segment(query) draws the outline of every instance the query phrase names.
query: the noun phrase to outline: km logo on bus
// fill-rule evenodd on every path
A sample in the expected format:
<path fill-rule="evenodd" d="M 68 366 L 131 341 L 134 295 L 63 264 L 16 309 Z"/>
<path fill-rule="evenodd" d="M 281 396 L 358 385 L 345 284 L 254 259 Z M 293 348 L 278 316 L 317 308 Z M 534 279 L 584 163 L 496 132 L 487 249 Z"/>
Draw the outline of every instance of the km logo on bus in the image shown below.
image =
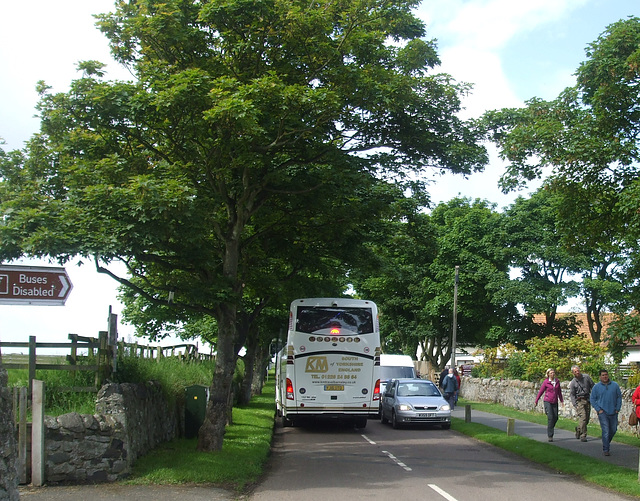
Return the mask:
<path fill-rule="evenodd" d="M 328 372 L 328 365 L 327 358 L 323 356 L 312 356 L 307 359 L 305 370 L 305 372 L 310 373 L 324 373 Z"/>

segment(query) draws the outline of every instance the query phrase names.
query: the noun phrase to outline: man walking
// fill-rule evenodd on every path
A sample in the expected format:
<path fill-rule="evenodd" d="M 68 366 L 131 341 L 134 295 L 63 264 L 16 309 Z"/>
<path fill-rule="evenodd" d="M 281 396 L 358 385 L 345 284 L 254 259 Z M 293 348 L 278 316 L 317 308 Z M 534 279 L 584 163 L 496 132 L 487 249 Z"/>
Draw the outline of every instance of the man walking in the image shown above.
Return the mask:
<path fill-rule="evenodd" d="M 621 391 L 619 385 L 615 382 L 609 380 L 609 375 L 607 370 L 601 368 L 599 377 L 600 381 L 594 385 L 591 393 L 590 402 L 597 413 L 602 431 L 603 454 L 610 457 L 610 444 L 617 430 L 618 422 L 618 414 L 621 408 L 622 400 Z"/>
<path fill-rule="evenodd" d="M 449 402 L 451 410 L 453 411 L 455 404 L 455 395 L 458 389 L 458 384 L 454 374 L 454 369 L 449 367 L 448 373 L 444 378 L 441 385 L 444 394 L 444 398 Z"/>
<path fill-rule="evenodd" d="M 588 374 L 582 374 L 579 365 L 573 365 L 571 369 L 574 376 L 569 385 L 569 391 L 572 404 L 576 410 L 578 418 L 578 425 L 575 429 L 575 437 L 583 442 L 587 442 L 587 426 L 589 422 L 591 409 L 590 401 L 590 397 L 594 382 Z"/>

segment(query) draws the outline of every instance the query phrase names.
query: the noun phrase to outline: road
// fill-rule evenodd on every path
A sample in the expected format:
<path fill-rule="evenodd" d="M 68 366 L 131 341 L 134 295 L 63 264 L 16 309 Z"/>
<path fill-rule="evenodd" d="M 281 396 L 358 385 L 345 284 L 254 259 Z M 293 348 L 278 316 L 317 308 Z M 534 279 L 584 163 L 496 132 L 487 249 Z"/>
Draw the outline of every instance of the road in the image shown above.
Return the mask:
<path fill-rule="evenodd" d="M 452 430 L 447 431 L 436 428 L 415 428 L 395 430 L 371 419 L 363 430 L 333 425 L 315 427 L 277 428 L 271 466 L 264 480 L 247 499 L 251 501 L 291 501 L 324 499 L 333 500 L 410 499 L 460 501 L 499 501 L 503 500 L 536 501 L 543 499 L 618 500 L 631 499 L 590 485 L 571 477 L 551 471 L 496 448 L 476 441 Z"/>

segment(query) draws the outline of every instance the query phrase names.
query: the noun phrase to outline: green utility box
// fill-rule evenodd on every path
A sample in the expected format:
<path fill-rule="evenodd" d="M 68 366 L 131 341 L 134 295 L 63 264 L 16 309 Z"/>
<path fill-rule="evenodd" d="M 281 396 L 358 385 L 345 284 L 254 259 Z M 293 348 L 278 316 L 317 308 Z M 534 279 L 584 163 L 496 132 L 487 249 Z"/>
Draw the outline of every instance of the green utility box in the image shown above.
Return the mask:
<path fill-rule="evenodd" d="M 192 438 L 197 437 L 198 432 L 204 421 L 206 413 L 206 409 L 209 397 L 209 388 L 204 385 L 193 385 L 185 388 L 185 438 Z"/>

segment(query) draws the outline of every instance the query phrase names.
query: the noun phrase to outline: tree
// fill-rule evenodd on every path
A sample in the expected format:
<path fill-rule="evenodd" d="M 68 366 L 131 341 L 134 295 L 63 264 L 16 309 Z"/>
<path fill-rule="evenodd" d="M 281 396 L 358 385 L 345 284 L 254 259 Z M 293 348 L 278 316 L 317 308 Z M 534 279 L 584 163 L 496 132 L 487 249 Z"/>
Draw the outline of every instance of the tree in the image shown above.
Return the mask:
<path fill-rule="evenodd" d="M 457 198 L 436 207 L 431 215 L 437 241 L 437 255 L 423 281 L 426 299 L 425 309 L 434 321 L 440 342 L 435 337 L 430 340 L 430 345 L 450 346 L 451 322 L 453 309 L 454 271 L 456 264 L 459 268 L 457 327 L 457 345 L 463 346 L 496 345 L 508 337 L 509 325 L 519 318 L 516 308 L 517 301 L 504 291 L 510 290 L 509 265 L 511 261 L 511 251 L 508 247 L 503 221 L 504 215 L 496 211 L 494 205 L 485 200 Z M 439 362 L 446 363 L 450 356 L 450 349 Z"/>
<path fill-rule="evenodd" d="M 580 260 L 571 254 L 564 244 L 559 227 L 558 198 L 552 192 L 549 186 L 544 186 L 527 199 L 520 197 L 507 209 L 504 220 L 506 233 L 510 248 L 513 254 L 511 265 L 520 271 L 520 278 L 511 284 L 518 289 L 519 302 L 528 314 L 545 313 L 545 331 L 539 335 L 559 334 L 556 328 L 558 306 L 566 304 L 569 298 L 579 294 L 579 285 L 576 281 L 568 279 L 570 275 L 581 272 Z"/>
<path fill-rule="evenodd" d="M 595 342 L 600 342 L 601 326 L 600 313 L 608 309 L 618 311 L 631 304 L 638 305 L 637 290 L 638 275 L 631 264 L 637 249 L 638 235 L 636 228 L 638 198 L 638 134 L 640 130 L 640 110 L 637 104 L 640 97 L 640 18 L 632 17 L 612 24 L 587 50 L 587 59 L 577 70 L 577 85 L 564 90 L 557 99 L 549 102 L 534 98 L 523 109 L 510 109 L 487 113 L 485 119 L 502 154 L 510 163 L 502 182 L 504 189 L 510 189 L 527 181 L 548 174 L 548 183 L 561 200 L 559 226 L 568 249 L 583 261 L 583 290 L 591 334 Z"/>
<path fill-rule="evenodd" d="M 516 317 L 515 304 L 499 293 L 509 284 L 508 269 L 510 258 L 502 225 L 502 217 L 487 201 L 461 199 L 457 198 L 437 206 L 430 214 L 420 213 L 418 204 L 405 212 L 405 218 L 389 225 L 386 239 L 381 239 L 372 253 L 379 258 L 376 270 L 360 276 L 354 281 L 356 289 L 379 304 L 381 313 L 381 329 L 386 347 L 413 355 L 418 350 L 422 359 L 440 368 L 451 358 L 455 266 L 460 265 L 457 342 L 458 346 L 473 346 L 497 343 L 507 335 L 507 325 Z"/>
<path fill-rule="evenodd" d="M 108 273 L 151 304 L 168 305 L 176 318 L 213 316 L 217 324 L 216 365 L 207 413 L 198 441 L 199 450 L 220 450 L 228 414 L 226 405 L 235 368 L 238 327 L 244 292 L 243 273 L 254 255 L 262 255 L 260 232 L 286 234 L 296 247 L 295 233 L 299 228 L 329 234 L 331 216 L 340 221 L 378 192 L 385 179 L 433 167 L 465 173 L 480 169 L 486 162 L 485 149 L 477 144 L 478 131 L 457 118 L 461 95 L 469 88 L 431 70 L 439 63 L 434 42 L 424 41 L 425 27 L 411 12 L 418 1 L 358 0 L 351 2 L 251 1 L 137 0 L 117 3 L 115 13 L 99 16 L 99 26 L 109 39 L 113 57 L 132 71 L 135 82 L 105 81 L 103 67 L 93 60 L 79 64 L 85 76 L 73 82 L 68 93 L 51 94 L 45 84 L 39 84 L 41 132 L 29 142 L 25 155 L 7 156 L 2 161 L 0 257 L 8 260 L 22 255 L 55 256 L 63 262 L 76 254 L 93 258 L 99 272 Z M 128 277 L 116 276 L 106 265 L 118 259 L 128 264 Z M 297 247 L 300 261 L 306 249 Z"/>

